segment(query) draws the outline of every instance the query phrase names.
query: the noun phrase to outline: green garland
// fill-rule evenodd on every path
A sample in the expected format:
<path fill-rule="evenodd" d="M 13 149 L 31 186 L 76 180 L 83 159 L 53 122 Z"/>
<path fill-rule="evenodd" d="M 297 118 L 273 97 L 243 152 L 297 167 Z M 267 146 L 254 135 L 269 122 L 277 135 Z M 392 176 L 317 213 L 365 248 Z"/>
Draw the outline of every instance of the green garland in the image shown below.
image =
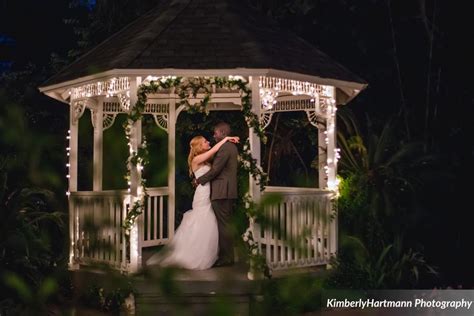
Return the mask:
<path fill-rule="evenodd" d="M 249 261 L 251 272 L 254 273 L 263 273 L 264 277 L 271 278 L 272 273 L 270 268 L 267 264 L 266 258 L 263 254 L 259 253 L 258 246 L 258 242 L 254 241 L 253 234 L 249 227 L 242 236 L 243 241 L 247 244 L 247 249 L 250 262 Z M 253 276 L 254 278 L 258 278 L 258 276 Z"/>
<path fill-rule="evenodd" d="M 130 142 L 132 125 L 142 118 L 147 100 L 149 94 L 172 90 L 179 96 L 179 105 L 184 105 L 189 113 L 209 113 L 208 104 L 211 99 L 213 88 L 226 88 L 230 90 L 239 90 L 241 94 L 242 112 L 248 127 L 253 128 L 254 133 L 260 138 L 261 142 L 265 144 L 267 140 L 257 115 L 252 112 L 251 90 L 244 81 L 237 79 L 229 79 L 221 77 L 208 78 L 204 77 L 182 78 L 178 76 L 145 83 L 139 86 L 137 93 L 138 99 L 136 103 L 131 109 L 128 115 L 128 119 L 124 125 L 128 142 Z M 260 187 L 260 191 L 264 190 L 268 182 L 268 177 L 252 156 L 248 140 L 247 140 L 239 157 L 240 165 L 246 172 L 250 173 Z M 141 184 L 142 194 L 139 199 L 134 202 L 127 215 L 123 226 L 128 237 L 137 217 L 144 211 L 147 195 L 145 182 L 143 178 Z M 247 249 L 249 258 L 253 267 L 263 272 L 265 276 L 269 277 L 271 273 L 262 254 L 257 251 L 258 246 L 249 232 L 246 232 Z M 128 159 L 127 180 L 130 181 L 131 167 L 139 164 L 144 166 L 149 162 L 145 140 L 139 147 L 137 151 L 133 151 Z M 256 218 L 256 206 L 247 195 L 243 198 L 247 201 L 245 205 L 246 214 L 251 222 Z M 189 97 L 195 98 L 200 92 L 204 95 L 201 101 L 196 104 L 189 104 Z"/>
<path fill-rule="evenodd" d="M 142 191 L 140 198 L 133 202 L 129 210 L 122 226 L 124 228 L 127 239 L 134 224 L 137 217 L 142 213 L 145 206 L 146 200 L 148 196 L 146 189 L 146 179 L 141 178 L 140 186 Z M 132 151 L 127 161 L 127 176 L 125 177 L 128 183 L 130 183 L 131 177 L 131 166 L 136 167 L 140 165 L 143 168 L 148 164 L 149 160 L 149 153 L 146 144 L 146 140 L 144 139 L 137 151 Z M 129 119 L 124 124 L 126 137 L 129 144 L 130 144 L 131 129 L 134 122 L 129 115 Z"/>
<path fill-rule="evenodd" d="M 264 191 L 265 187 L 268 183 L 268 176 L 257 162 L 257 160 L 253 158 L 251 153 L 250 148 L 249 140 L 247 139 L 243 147 L 243 152 L 239 156 L 240 164 L 243 169 L 251 174 L 253 178 L 260 187 L 260 191 Z"/>
<path fill-rule="evenodd" d="M 201 77 L 187 78 L 176 77 L 174 78 L 169 78 L 156 81 L 152 81 L 140 85 L 137 92 L 138 98 L 137 102 L 130 111 L 128 117 L 131 121 L 135 122 L 141 118 L 147 101 L 147 95 L 164 90 L 174 89 L 175 93 L 179 96 L 179 105 L 185 105 L 188 112 L 193 113 L 199 112 L 208 113 L 207 106 L 211 98 L 213 87 L 220 88 L 226 88 L 232 90 L 239 89 L 241 92 L 242 111 L 248 126 L 252 127 L 263 143 L 267 140 L 257 115 L 251 111 L 252 106 L 251 99 L 251 90 L 244 81 L 237 79 L 229 79 L 220 77 L 206 78 Z M 189 97 L 196 97 L 198 93 L 203 93 L 205 97 L 198 103 L 193 105 L 189 103 Z"/>

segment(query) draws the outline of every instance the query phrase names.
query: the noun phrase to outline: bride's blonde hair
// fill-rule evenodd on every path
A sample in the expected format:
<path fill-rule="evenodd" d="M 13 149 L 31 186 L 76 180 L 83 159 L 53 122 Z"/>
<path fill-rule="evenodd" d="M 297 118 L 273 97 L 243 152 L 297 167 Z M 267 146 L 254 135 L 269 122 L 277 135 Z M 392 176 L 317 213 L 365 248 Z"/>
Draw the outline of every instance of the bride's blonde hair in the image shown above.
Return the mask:
<path fill-rule="evenodd" d="M 202 136 L 196 136 L 190 140 L 190 151 L 188 156 L 189 176 L 193 178 L 192 161 L 195 156 L 196 156 L 202 153 L 202 141 L 206 139 Z"/>

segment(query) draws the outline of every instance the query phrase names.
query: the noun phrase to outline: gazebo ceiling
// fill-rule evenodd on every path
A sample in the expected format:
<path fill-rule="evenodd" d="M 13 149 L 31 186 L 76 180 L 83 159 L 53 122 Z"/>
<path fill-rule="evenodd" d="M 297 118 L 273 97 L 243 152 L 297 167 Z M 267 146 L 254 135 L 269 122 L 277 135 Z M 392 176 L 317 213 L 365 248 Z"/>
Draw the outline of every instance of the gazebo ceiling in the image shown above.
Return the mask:
<path fill-rule="evenodd" d="M 240 1 L 236 0 L 161 0 L 157 7 L 116 33 L 52 77 L 42 85 L 42 90 L 81 78 L 114 70 L 177 69 L 203 70 L 208 69 L 272 69 L 350 83 L 354 83 L 358 86 L 366 87 L 365 81 L 301 38 L 281 28 L 268 18 L 260 15 Z"/>

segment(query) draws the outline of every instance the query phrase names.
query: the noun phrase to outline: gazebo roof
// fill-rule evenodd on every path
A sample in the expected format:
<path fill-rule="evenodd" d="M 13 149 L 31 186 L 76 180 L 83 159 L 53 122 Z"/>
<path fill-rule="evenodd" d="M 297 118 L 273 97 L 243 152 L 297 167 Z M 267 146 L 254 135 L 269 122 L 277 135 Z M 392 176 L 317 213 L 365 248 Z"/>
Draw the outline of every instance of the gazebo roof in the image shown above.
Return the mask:
<path fill-rule="evenodd" d="M 119 31 L 49 79 L 42 86 L 50 86 L 115 69 L 256 69 L 272 69 L 359 84 L 365 86 L 365 81 L 298 36 L 281 28 L 268 18 L 260 15 L 240 1 L 234 0 L 162 0 L 158 6 Z"/>

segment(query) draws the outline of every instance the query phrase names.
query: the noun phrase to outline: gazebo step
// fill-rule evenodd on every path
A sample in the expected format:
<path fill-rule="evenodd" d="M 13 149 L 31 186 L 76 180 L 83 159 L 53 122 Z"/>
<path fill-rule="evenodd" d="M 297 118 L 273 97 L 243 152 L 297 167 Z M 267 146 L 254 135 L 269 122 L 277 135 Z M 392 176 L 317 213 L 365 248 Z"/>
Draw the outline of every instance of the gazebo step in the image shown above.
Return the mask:
<path fill-rule="evenodd" d="M 246 267 L 242 265 L 236 265 L 232 267 L 222 267 L 199 271 L 178 270 L 173 282 L 168 283 L 160 277 L 158 268 L 150 270 L 150 275 L 156 274 L 156 279 L 152 277 L 153 282 L 147 277 L 135 278 L 134 286 L 137 292 L 135 299 L 137 315 L 174 315 L 178 314 L 191 315 L 200 315 L 219 314 L 218 311 L 224 309 L 230 314 L 237 315 L 249 315 L 253 298 L 261 292 L 258 282 L 248 280 Z M 176 291 L 167 294 L 164 289 L 173 285 Z"/>
<path fill-rule="evenodd" d="M 224 314 L 241 315 L 250 315 L 251 301 L 251 296 L 247 295 L 229 295 L 225 296 L 207 295 L 189 295 L 175 296 L 171 298 L 162 296 L 145 295 L 136 297 L 136 315 L 205 315 L 216 314 L 220 310 L 231 311 Z"/>

